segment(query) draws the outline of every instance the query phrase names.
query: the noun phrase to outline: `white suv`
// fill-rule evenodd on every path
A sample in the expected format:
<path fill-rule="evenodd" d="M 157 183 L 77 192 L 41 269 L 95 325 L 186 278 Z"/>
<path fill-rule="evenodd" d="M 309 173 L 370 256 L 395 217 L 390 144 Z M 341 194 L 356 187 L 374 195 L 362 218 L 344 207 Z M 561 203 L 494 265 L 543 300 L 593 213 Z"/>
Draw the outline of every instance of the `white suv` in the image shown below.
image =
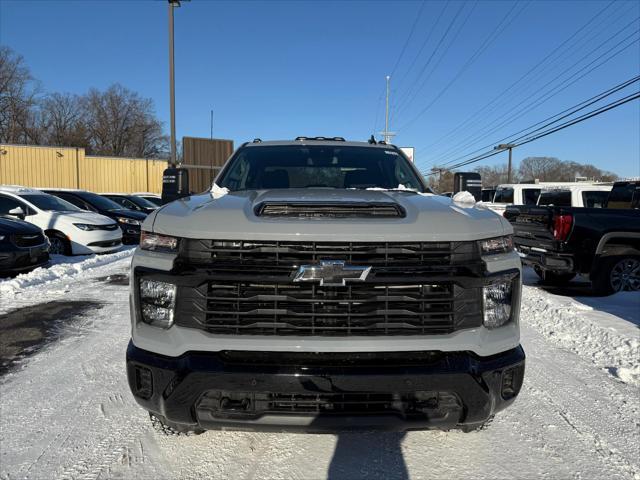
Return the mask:
<path fill-rule="evenodd" d="M 51 243 L 50 253 L 70 255 L 77 254 L 105 253 L 119 249 L 122 244 L 122 232 L 118 226 L 112 219 L 96 213 L 86 212 L 63 200 L 35 189 L 17 186 L 0 185 L 0 215 L 11 215 L 25 220 L 40 227 L 44 231 Z"/>

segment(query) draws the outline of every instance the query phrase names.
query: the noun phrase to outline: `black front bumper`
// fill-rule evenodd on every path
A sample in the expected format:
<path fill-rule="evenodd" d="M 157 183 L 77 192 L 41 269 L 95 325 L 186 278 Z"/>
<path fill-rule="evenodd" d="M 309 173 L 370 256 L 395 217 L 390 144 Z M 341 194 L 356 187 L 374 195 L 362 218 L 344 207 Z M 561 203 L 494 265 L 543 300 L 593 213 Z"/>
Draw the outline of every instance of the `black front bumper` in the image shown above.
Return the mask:
<path fill-rule="evenodd" d="M 542 251 L 534 250 L 528 247 L 518 245 L 517 249 L 523 264 L 534 267 L 537 267 L 544 271 L 551 271 L 559 273 L 570 273 L 575 271 L 575 266 L 574 255 L 570 253 L 560 253 L 548 250 Z"/>
<path fill-rule="evenodd" d="M 231 351 L 214 353 L 190 352 L 176 358 L 159 355 L 138 348 L 130 342 L 127 352 L 127 372 L 130 387 L 138 403 L 149 411 L 162 416 L 171 422 L 215 429 L 325 432 L 356 429 L 417 430 L 436 428 L 447 429 L 462 425 L 480 424 L 513 402 L 520 390 L 524 374 L 525 355 L 521 347 L 490 357 L 480 357 L 468 352 L 405 352 L 336 354 L 324 353 L 243 352 Z"/>
<path fill-rule="evenodd" d="M 49 254 L 46 246 L 37 246 L 29 248 L 10 248 L 4 249 L 0 248 L 0 273 L 4 274 L 6 273 L 10 274 L 26 272 L 48 264 L 49 260 Z"/>

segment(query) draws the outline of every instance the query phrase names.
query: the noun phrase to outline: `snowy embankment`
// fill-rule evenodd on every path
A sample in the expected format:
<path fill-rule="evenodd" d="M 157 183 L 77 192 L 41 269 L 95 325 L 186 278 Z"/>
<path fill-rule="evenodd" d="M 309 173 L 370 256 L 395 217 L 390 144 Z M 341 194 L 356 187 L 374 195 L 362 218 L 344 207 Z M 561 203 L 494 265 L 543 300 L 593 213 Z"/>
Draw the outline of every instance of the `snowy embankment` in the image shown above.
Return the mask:
<path fill-rule="evenodd" d="M 71 260 L 56 264 L 51 276 L 41 271 L 0 282 L 0 302 L 3 311 L 58 299 L 95 301 L 96 309 L 82 314 L 80 329 L 70 323 L 67 334 L 24 361 L 0 379 L 0 479 L 33 478 L 139 478 L 143 479 L 212 478 L 354 479 L 359 478 L 448 478 L 505 479 L 523 478 L 640 479 L 640 407 L 637 372 L 632 369 L 638 362 L 638 327 L 640 323 L 640 295 L 624 293 L 605 298 L 560 296 L 544 291 L 526 276 L 522 306 L 522 342 L 528 357 L 524 388 L 513 406 L 498 415 L 488 430 L 470 434 L 458 432 L 375 432 L 320 435 L 212 431 L 196 437 L 162 437 L 151 430 L 147 415 L 135 402 L 128 389 L 123 356 L 129 336 L 128 287 L 108 279 L 128 274 L 130 251 L 107 256 Z"/>
<path fill-rule="evenodd" d="M 640 320 L 640 292 L 621 292 L 608 297 L 563 297 L 551 294 L 536 288 L 525 287 L 523 294 L 523 321 L 544 335 L 549 341 L 593 362 L 597 366 L 622 381 L 636 386 L 640 385 L 640 343 L 638 327 Z M 599 305 L 599 309 L 581 302 L 588 302 Z M 613 315 L 605 310 L 618 311 L 620 316 Z M 636 319 L 635 324 L 632 320 L 635 312 Z"/>
<path fill-rule="evenodd" d="M 52 259 L 49 267 L 41 267 L 27 273 L 18 275 L 14 278 L 4 279 L 0 278 L 0 298 L 5 297 L 9 297 L 19 293 L 24 289 L 28 287 L 43 286 L 48 283 L 66 278 L 71 278 L 76 276 L 81 273 L 101 266 L 110 264 L 120 259 L 130 257 L 133 253 L 134 247 L 130 247 L 111 254 L 86 256 L 69 257 L 61 255 L 52 255 Z"/>

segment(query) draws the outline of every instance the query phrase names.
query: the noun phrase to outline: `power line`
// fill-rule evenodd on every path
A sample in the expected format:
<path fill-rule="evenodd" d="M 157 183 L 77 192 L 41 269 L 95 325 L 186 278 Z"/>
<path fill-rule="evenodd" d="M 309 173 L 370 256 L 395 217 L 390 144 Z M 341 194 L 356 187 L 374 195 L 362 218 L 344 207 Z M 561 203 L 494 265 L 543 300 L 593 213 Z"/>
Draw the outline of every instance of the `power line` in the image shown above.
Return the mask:
<path fill-rule="evenodd" d="M 398 129 L 398 131 L 402 130 L 414 122 L 419 118 L 441 98 L 449 89 L 464 73 L 489 47 L 502 33 L 505 29 L 509 27 L 518 16 L 529 6 L 527 2 L 507 23 L 507 19 L 519 4 L 515 2 L 512 7 L 485 39 L 480 46 L 465 63 L 449 83 L 434 97 L 432 101 L 428 104 L 415 116 Z M 425 81 L 418 91 L 422 89 L 426 83 L 426 79 Z M 410 101 L 408 105 L 412 103 Z"/>
<path fill-rule="evenodd" d="M 444 2 L 443 7 L 440 12 L 434 24 L 430 30 L 425 40 L 408 68 L 405 73 L 400 79 L 398 83 L 398 89 L 400 88 L 407 76 L 414 67 L 416 62 L 420 56 L 422 52 L 428 43 L 436 29 L 442 17 L 448 6 L 448 2 Z"/>
<path fill-rule="evenodd" d="M 505 100 L 505 95 L 526 78 L 533 72 L 540 72 L 539 68 L 544 64 L 557 52 L 574 38 L 615 3 L 615 0 L 611 0 L 605 7 L 600 10 L 570 36 L 557 46 L 519 78 L 496 96 L 490 101 L 477 110 L 465 120 L 437 140 L 427 145 L 418 151 L 424 151 L 439 144 L 444 140 L 450 137 L 466 126 L 497 101 L 501 99 Z M 490 112 L 496 110 L 493 107 Z"/>
<path fill-rule="evenodd" d="M 528 136 L 521 141 L 514 143 L 512 148 L 524 145 L 582 122 L 637 99 L 640 98 L 640 92 L 636 92 L 603 106 L 586 113 L 581 116 L 571 120 L 533 136 Z M 451 166 L 447 170 L 451 170 L 474 163 L 498 154 L 502 153 L 502 149 L 497 151 L 491 151 L 472 158 Z"/>
<path fill-rule="evenodd" d="M 412 91 L 413 87 L 420 79 L 426 69 L 436 54 L 439 50 L 442 44 L 448 35 L 451 29 L 457 20 L 466 4 L 462 2 L 459 8 L 450 22 L 445 31 L 441 36 L 436 46 L 429 57 L 427 61 L 423 66 L 416 78 L 414 82 L 408 90 L 408 92 Z"/>
<path fill-rule="evenodd" d="M 640 81 L 640 76 L 636 76 L 592 97 L 566 109 L 556 114 L 546 118 L 524 129 L 486 145 L 475 151 L 451 161 L 438 165 L 442 167 L 460 160 L 467 156 L 473 155 L 494 145 L 502 143 L 508 140 L 508 143 L 513 143 L 523 138 L 562 120 L 574 114 L 631 85 L 636 82 Z M 546 122 L 549 122 L 534 130 L 531 129 Z M 517 138 L 511 138 L 525 132 L 529 132 Z M 550 122 L 549 120 L 557 118 Z"/>
<path fill-rule="evenodd" d="M 442 53 L 438 57 L 434 65 L 429 70 L 425 77 L 420 82 L 420 78 L 417 77 L 411 87 L 411 91 L 408 90 L 403 98 L 396 104 L 397 114 L 399 114 L 412 104 L 413 101 L 418 94 L 424 87 L 433 74 L 437 69 L 453 45 L 468 22 L 478 3 L 476 1 L 469 10 L 467 14 L 445 47 Z M 419 87 L 414 87 L 420 83 Z"/>
<path fill-rule="evenodd" d="M 607 55 L 629 39 L 637 34 L 640 30 L 636 30 L 591 61 L 553 87 L 533 100 L 530 99 L 568 72 L 630 26 L 638 20 L 636 19 L 628 24 L 565 70 L 506 112 L 486 125 L 484 132 L 479 135 L 469 137 L 445 152 L 440 160 L 446 160 L 461 150 L 475 143 L 482 141 L 490 135 L 512 121 L 522 117 L 523 115 L 536 108 L 577 82 L 596 69 L 605 64 L 627 49 L 634 45 L 637 40 L 632 41 L 607 57 Z M 515 113 L 512 110 L 519 107 L 529 100 L 531 101 Z M 583 71 L 604 57 L 606 58 L 585 72 Z M 578 75 L 580 75 L 572 81 L 570 81 Z"/>
<path fill-rule="evenodd" d="M 418 22 L 422 14 L 424 8 L 426 4 L 426 0 L 423 0 L 420 7 L 417 15 L 414 21 L 409 34 L 403 46 L 400 54 L 398 57 L 390 75 L 392 78 L 404 54 Z"/>

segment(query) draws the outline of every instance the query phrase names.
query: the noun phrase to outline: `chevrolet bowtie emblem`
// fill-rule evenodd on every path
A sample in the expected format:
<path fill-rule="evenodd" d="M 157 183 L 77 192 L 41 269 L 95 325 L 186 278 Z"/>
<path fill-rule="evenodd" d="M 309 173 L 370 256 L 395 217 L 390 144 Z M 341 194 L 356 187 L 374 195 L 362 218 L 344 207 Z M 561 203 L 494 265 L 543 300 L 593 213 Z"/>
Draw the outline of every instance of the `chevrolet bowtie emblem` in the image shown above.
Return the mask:
<path fill-rule="evenodd" d="M 365 281 L 371 270 L 372 266 L 361 266 L 345 265 L 345 261 L 335 260 L 322 260 L 320 264 L 308 265 L 303 265 L 299 267 L 293 281 L 296 282 L 319 281 L 321 286 L 345 286 L 347 281 Z"/>

